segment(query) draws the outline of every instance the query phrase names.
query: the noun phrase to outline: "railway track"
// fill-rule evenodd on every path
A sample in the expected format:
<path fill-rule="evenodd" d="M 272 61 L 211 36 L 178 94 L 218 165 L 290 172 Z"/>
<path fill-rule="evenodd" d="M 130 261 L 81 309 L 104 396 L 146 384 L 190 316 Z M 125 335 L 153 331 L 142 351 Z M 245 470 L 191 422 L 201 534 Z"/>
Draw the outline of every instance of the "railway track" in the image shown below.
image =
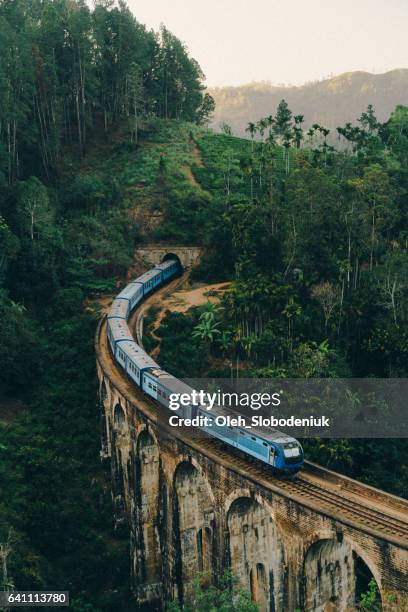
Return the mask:
<path fill-rule="evenodd" d="M 281 490 L 283 494 L 288 494 L 292 497 L 297 499 L 300 503 L 308 501 L 305 505 L 314 507 L 317 511 L 321 510 L 334 518 L 347 519 L 347 522 L 357 523 L 360 527 L 376 531 L 405 543 L 408 549 L 408 504 L 401 504 L 405 511 L 405 520 L 403 511 L 398 517 L 393 513 L 385 514 L 383 510 L 367 503 L 367 498 L 362 490 L 361 501 L 350 498 L 345 490 L 342 494 L 327 486 L 324 480 L 319 484 L 309 481 L 307 468 L 293 480 L 287 480 L 277 477 L 268 466 L 259 463 L 246 460 L 230 451 L 221 443 L 215 440 L 208 439 L 198 441 L 200 446 L 208 451 L 212 450 L 218 457 L 236 466 L 243 461 L 247 464 L 244 468 L 248 476 L 254 481 L 260 483 L 264 480 Z"/>
<path fill-rule="evenodd" d="M 228 447 L 218 440 L 201 436 L 193 436 L 187 428 L 180 428 L 176 431 L 169 426 L 167 417 L 162 411 L 158 413 L 156 404 L 139 391 L 126 377 L 111 358 L 106 340 L 106 328 L 102 323 L 99 333 L 99 353 L 103 358 L 103 367 L 134 404 L 144 405 L 147 415 L 160 425 L 172 438 L 176 437 L 185 444 L 227 467 L 230 471 L 239 473 L 252 481 L 311 509 L 351 526 L 356 527 L 370 534 L 408 549 L 408 501 L 386 493 L 311 463 L 306 462 L 304 471 L 293 480 L 286 480 L 279 477 L 268 466 L 247 457 L 234 449 Z M 137 337 L 140 344 L 143 334 L 143 316 L 152 304 L 158 304 L 161 298 L 176 288 L 187 279 L 185 273 L 182 277 L 173 281 L 153 295 L 133 314 L 130 323 L 132 329 L 137 331 Z"/>

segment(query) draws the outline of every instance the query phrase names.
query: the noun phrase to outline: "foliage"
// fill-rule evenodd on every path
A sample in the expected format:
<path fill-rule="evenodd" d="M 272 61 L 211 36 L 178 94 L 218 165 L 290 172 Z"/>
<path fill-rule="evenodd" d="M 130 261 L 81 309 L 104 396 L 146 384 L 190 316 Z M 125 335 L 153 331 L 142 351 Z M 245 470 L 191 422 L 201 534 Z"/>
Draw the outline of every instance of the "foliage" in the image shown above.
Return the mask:
<path fill-rule="evenodd" d="M 193 593 L 186 604 L 182 609 L 184 612 L 216 612 L 256 612 L 259 608 L 257 604 L 251 600 L 250 593 L 237 586 L 238 580 L 232 576 L 230 571 L 225 571 L 219 580 L 217 585 L 212 584 L 209 575 L 204 573 L 197 576 L 193 581 Z M 177 612 L 182 611 L 177 602 L 172 602 L 166 608 L 168 612 Z"/>
<path fill-rule="evenodd" d="M 374 578 L 372 578 L 369 583 L 367 592 L 362 594 L 360 600 L 359 605 L 359 609 L 367 611 L 373 611 L 381 609 L 381 604 L 379 604 L 379 596 L 378 587 L 376 582 Z"/>
<path fill-rule="evenodd" d="M 203 245 L 205 256 L 195 278 L 233 281 L 218 310 L 194 309 L 186 314 L 167 313 L 160 330 L 160 364 L 179 377 L 193 377 L 212 368 L 242 375 L 310 377 L 323 376 L 407 376 L 408 302 L 407 268 L 408 110 L 400 106 L 382 126 L 371 107 L 357 121 L 338 130 L 350 149 L 337 151 L 330 144 L 326 127 L 316 125 L 304 135 L 303 119 L 282 102 L 277 114 L 248 125 L 249 140 L 234 138 L 228 129 L 216 136 L 203 128 L 214 105 L 202 90 L 203 74 L 180 41 L 163 27 L 158 35 L 143 28 L 123 3 L 97 2 L 92 12 L 84 1 L 34 2 L 0 2 L 0 138 L 0 368 L 2 400 L 22 400 L 26 409 L 12 423 L 0 424 L 0 542 L 10 542 L 9 576 L 18 588 L 71 588 L 74 610 L 126 609 L 128 597 L 126 541 L 112 533 L 109 477 L 100 465 L 93 341 L 95 326 L 88 299 L 114 292 L 133 261 L 134 246 L 150 239 Z M 408 459 L 405 441 L 307 441 L 308 457 L 401 495 L 408 496 Z M 246 596 L 232 601 L 226 578 L 217 588 L 196 584 L 196 606 L 214 605 L 220 609 L 255 609 Z"/>
<path fill-rule="evenodd" d="M 23 175 L 43 173 L 47 179 L 57 172 L 63 144 L 75 142 L 81 156 L 86 152 L 90 135 L 96 124 L 102 124 L 105 131 L 124 117 L 128 123 L 128 133 L 132 142 L 137 141 L 140 118 L 150 115 L 202 123 L 207 121 L 215 106 L 211 96 L 203 93 L 204 76 L 197 62 L 190 57 L 183 43 L 163 26 L 158 34 L 148 30 L 136 20 L 125 3 L 97 2 L 92 12 L 84 0 L 70 0 L 35 2 L 18 1 L 0 3 L 0 54 L 3 59 L 0 69 L 0 97 L 4 101 L 0 113 L 0 171 L 10 184 Z"/>
<path fill-rule="evenodd" d="M 211 218 L 206 225 L 206 255 L 193 278 L 212 281 L 234 279 L 224 299 L 222 315 L 217 319 L 218 342 L 212 343 L 210 358 L 219 359 L 219 374 L 225 373 L 227 364 L 232 364 L 237 376 L 348 377 L 405 377 L 408 313 L 406 296 L 407 230 L 406 197 L 408 185 L 408 110 L 399 106 L 384 125 L 379 122 L 371 105 L 358 119 L 357 124 L 339 127 L 338 134 L 350 146 L 335 150 L 326 127 L 316 124 L 303 133 L 303 115 L 294 116 L 283 100 L 276 114 L 248 124 L 249 141 L 234 138 L 227 133 L 217 135 L 201 134 L 196 138 L 205 167 L 193 170 L 198 181 L 212 196 Z M 400 441 L 372 443 L 369 439 L 343 441 L 308 441 L 305 445 L 310 458 L 406 497 L 407 452 Z M 199 326 L 195 334 L 207 334 Z"/>

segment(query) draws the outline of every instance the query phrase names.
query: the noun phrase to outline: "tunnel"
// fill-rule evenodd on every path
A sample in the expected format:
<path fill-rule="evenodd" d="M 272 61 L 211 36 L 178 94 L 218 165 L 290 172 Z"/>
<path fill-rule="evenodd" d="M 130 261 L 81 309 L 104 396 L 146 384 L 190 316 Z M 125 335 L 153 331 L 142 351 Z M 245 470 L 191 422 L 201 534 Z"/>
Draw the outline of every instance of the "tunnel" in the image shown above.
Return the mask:
<path fill-rule="evenodd" d="M 162 258 L 161 263 L 164 263 L 170 260 L 175 259 L 178 263 L 180 267 L 181 270 L 183 266 L 179 257 L 179 256 L 173 253 L 169 252 L 170 253 L 166 253 Z"/>

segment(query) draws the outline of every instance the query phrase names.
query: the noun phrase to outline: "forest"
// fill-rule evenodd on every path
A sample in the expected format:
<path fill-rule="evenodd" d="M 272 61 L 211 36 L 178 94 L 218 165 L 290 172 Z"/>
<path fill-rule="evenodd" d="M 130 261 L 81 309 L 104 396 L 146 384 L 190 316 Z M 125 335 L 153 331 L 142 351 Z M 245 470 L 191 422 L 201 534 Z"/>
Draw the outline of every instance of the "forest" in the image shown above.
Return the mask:
<path fill-rule="evenodd" d="M 178 375 L 192 377 L 200 375 L 281 378 L 402 378 L 406 376 L 407 326 L 407 192 L 408 108 L 398 106 L 386 123 L 380 124 L 371 105 L 354 123 L 337 128 L 336 146 L 329 143 L 330 130 L 315 123 L 307 132 L 302 129 L 304 116 L 293 116 L 285 101 L 280 102 L 276 114 L 247 125 L 248 140 L 234 138 L 228 125 L 223 125 L 224 135 L 202 135 L 197 141 L 205 165 L 194 170 L 198 183 L 212 197 L 197 210 L 197 234 L 201 232 L 207 255 L 193 275 L 196 279 L 208 281 L 234 280 L 218 307 L 209 305 L 200 312 L 192 311 L 189 316 L 169 314 L 162 329 L 161 359 L 164 367 L 178 368 Z M 400 495 L 407 496 L 407 446 L 404 440 L 326 440 L 305 442 L 308 457 Z M 174 205 L 168 207 L 166 233 L 183 232 L 183 216 Z M 188 233 L 194 232 L 194 224 L 189 220 Z"/>
<path fill-rule="evenodd" d="M 230 371 L 265 377 L 406 377 L 408 267 L 407 198 L 408 176 L 408 108 L 398 106 L 386 122 L 380 124 L 371 105 L 354 123 L 339 127 L 334 136 L 321 124 L 304 130 L 304 116 L 294 115 L 283 100 L 275 113 L 248 124 L 247 139 L 234 137 L 227 123 L 217 135 L 206 128 L 215 104 L 204 88 L 204 74 L 181 42 L 163 26 L 157 34 L 140 24 L 122 1 L 96 0 L 93 11 L 81 0 L 0 0 L 0 377 L 0 536 L 3 587 L 70 589 L 73 611 L 128 609 L 128 533 L 113 530 L 109 467 L 101 462 L 93 339 L 98 318 L 98 299 L 115 294 L 125 281 L 137 246 L 153 241 L 202 245 L 206 256 L 192 275 L 193 282 L 230 281 L 230 287 L 219 306 L 193 310 L 185 315 L 169 313 L 162 324 L 160 363 L 177 376 L 230 375 Z M 308 457 L 402 496 L 408 496 L 408 458 L 405 440 L 322 440 L 305 443 Z"/>

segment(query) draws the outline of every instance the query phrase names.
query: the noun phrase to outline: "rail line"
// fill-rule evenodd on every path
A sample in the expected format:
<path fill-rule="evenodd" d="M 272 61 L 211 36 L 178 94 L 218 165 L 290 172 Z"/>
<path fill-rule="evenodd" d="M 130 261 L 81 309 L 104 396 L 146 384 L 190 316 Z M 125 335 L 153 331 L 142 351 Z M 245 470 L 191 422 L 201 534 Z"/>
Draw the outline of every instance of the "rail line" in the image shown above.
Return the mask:
<path fill-rule="evenodd" d="M 101 321 L 96 340 L 96 349 L 101 367 L 114 384 L 132 403 L 136 403 L 153 422 L 159 423 L 164 432 L 173 438 L 178 438 L 184 445 L 198 451 L 212 460 L 221 464 L 230 470 L 275 493 L 288 498 L 316 512 L 408 550 L 408 501 L 359 482 L 307 461 L 303 471 L 294 481 L 284 480 L 276 476 L 269 467 L 249 458 L 225 445 L 221 441 L 201 436 L 193 436 L 187 428 L 171 428 L 162 409 L 158 413 L 156 404 L 137 389 L 115 363 L 110 354 L 106 337 L 106 321 Z M 151 305 L 159 303 L 163 296 L 170 293 L 186 280 L 187 276 L 186 272 L 182 277 L 171 282 L 147 299 L 133 314 L 129 322 L 130 328 L 136 330 L 137 342 L 142 343 L 144 315 Z"/>

